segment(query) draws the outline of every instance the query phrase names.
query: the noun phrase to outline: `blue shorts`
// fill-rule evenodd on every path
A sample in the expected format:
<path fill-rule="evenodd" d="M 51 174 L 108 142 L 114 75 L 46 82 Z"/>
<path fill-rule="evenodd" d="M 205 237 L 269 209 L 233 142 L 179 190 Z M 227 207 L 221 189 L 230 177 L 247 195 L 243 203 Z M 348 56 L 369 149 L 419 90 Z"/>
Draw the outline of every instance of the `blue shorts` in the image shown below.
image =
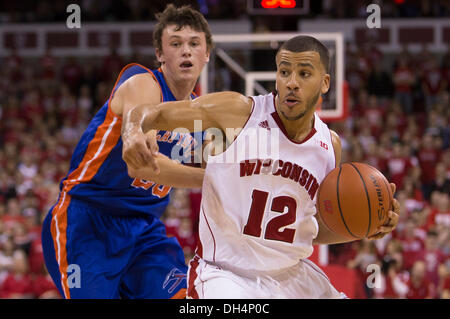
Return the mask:
<path fill-rule="evenodd" d="M 119 298 L 155 298 L 159 299 L 184 298 L 186 291 L 186 274 L 187 270 L 182 249 L 176 239 L 167 237 L 163 223 L 155 217 L 149 215 L 136 217 L 114 216 L 103 213 L 99 208 L 71 198 L 67 201 L 62 200 L 50 210 L 44 221 L 42 231 L 42 244 L 46 266 L 61 295 L 67 298 L 98 298 L 102 299 Z"/>

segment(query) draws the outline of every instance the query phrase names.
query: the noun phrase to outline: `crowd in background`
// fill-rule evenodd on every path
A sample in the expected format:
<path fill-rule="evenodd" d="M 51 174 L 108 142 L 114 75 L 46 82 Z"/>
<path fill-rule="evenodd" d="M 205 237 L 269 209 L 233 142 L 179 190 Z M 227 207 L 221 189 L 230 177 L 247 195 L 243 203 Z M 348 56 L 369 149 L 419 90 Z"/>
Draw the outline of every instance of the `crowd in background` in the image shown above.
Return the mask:
<path fill-rule="evenodd" d="M 344 121 L 329 124 L 341 136 L 344 162 L 353 161 L 367 162 L 381 170 L 389 180 L 397 185 L 396 197 L 401 203 L 400 223 L 393 233 L 378 241 L 359 241 L 329 246 L 329 262 L 354 269 L 359 277 L 359 298 L 450 298 L 450 113 L 449 88 L 450 78 L 449 53 L 438 56 L 427 51 L 426 47 L 419 53 L 410 53 L 406 47 L 401 53 L 386 56 L 372 47 L 354 47 L 348 44 L 346 55 L 346 80 L 349 84 L 350 96 L 348 116 Z M 49 52 L 38 60 L 21 57 L 19 52 L 13 50 L 10 55 L 1 60 L 0 90 L 0 298 L 58 298 L 59 294 L 44 267 L 40 234 L 41 222 L 58 195 L 60 181 L 68 171 L 71 154 L 79 138 L 93 115 L 108 98 L 116 77 L 123 66 L 132 60 L 151 67 L 152 57 L 122 57 L 113 52 L 109 56 L 98 58 L 56 58 Z M 172 194 L 170 204 L 163 216 L 168 235 L 177 237 L 188 259 L 193 255 L 197 242 L 198 215 L 201 197 L 201 191 L 176 189 Z M 366 284 L 368 264 L 379 264 L 383 274 L 380 286 L 371 290 Z"/>
<path fill-rule="evenodd" d="M 30 0 L 22 0 L 18 1 L 1 1 L 0 6 L 0 23 L 44 22 L 48 23 L 66 21 L 68 15 L 66 11 L 67 6 L 74 3 L 78 4 L 81 8 L 83 22 L 102 21 L 106 22 L 143 21 L 154 20 L 154 14 L 163 10 L 168 0 L 154 0 L 150 1 L 142 0 L 64 0 L 58 1 L 42 0 L 38 1 Z M 333 0 L 309 0 L 309 14 L 302 15 L 303 18 L 339 18 L 358 18 L 367 16 L 367 6 L 372 3 L 380 5 L 382 17 L 389 18 L 440 17 L 448 17 L 450 13 L 450 3 L 445 0 L 365 0 L 361 1 Z M 201 11 L 207 19 L 236 19 L 248 17 L 247 0 L 177 0 L 172 2 L 181 5 L 187 4 Z"/>
<path fill-rule="evenodd" d="M 439 56 L 430 53 L 425 47 L 418 53 L 412 54 L 406 48 L 401 52 L 388 58 L 371 45 L 353 50 L 351 46 L 347 46 L 346 59 L 346 79 L 350 87 L 349 116 L 345 121 L 329 124 L 341 137 L 343 148 L 343 162 L 352 161 L 364 162 L 378 168 L 397 188 L 396 196 L 401 206 L 400 222 L 393 233 L 378 241 L 364 241 L 330 246 L 330 263 L 340 264 L 356 270 L 360 278 L 360 297 L 381 298 L 450 298 L 450 117 L 450 58 L 449 53 Z M 371 290 L 365 284 L 368 276 L 367 265 L 380 264 L 383 274 L 381 287 Z"/>

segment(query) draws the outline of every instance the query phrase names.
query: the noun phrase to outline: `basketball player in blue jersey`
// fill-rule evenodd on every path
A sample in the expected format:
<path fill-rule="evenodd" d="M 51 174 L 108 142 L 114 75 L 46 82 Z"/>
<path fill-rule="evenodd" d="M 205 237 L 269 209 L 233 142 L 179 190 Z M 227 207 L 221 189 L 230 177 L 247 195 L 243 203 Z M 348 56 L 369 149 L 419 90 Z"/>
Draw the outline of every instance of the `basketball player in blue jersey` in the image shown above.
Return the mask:
<path fill-rule="evenodd" d="M 167 238 L 164 225 L 159 219 L 167 206 L 171 187 L 201 187 L 204 170 L 179 164 L 168 157 L 174 145 L 187 148 L 197 143 L 189 134 L 181 136 L 171 132 L 151 131 L 151 138 L 130 128 L 122 129 L 123 117 L 134 107 L 144 104 L 156 105 L 162 102 L 193 99 L 193 89 L 204 66 L 208 61 L 212 42 L 208 24 L 201 14 L 189 7 L 176 8 L 171 4 L 163 12 L 157 15 L 158 22 L 154 31 L 154 42 L 157 58 L 161 65 L 158 70 L 150 70 L 138 64 L 127 65 L 121 72 L 108 100 L 93 118 L 74 150 L 68 175 L 60 182 L 60 194 L 56 203 L 50 210 L 43 223 L 42 240 L 46 265 L 61 294 L 66 298 L 184 298 L 186 294 L 186 268 L 183 251 L 175 238 Z M 144 149 L 137 158 L 131 158 L 128 166 L 122 158 L 123 148 L 139 145 Z M 161 168 L 160 172 L 153 171 L 156 166 Z M 155 161 L 151 155 L 159 153 Z M 159 135 L 158 145 L 154 142 Z"/>

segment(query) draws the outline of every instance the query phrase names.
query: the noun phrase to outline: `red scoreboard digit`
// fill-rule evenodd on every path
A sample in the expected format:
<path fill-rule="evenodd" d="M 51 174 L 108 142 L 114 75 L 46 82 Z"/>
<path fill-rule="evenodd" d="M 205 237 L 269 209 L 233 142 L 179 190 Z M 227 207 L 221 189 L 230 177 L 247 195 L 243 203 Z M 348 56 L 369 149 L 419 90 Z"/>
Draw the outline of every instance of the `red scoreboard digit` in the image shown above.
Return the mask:
<path fill-rule="evenodd" d="M 295 8 L 296 6 L 296 1 L 294 0 L 262 0 L 261 2 L 261 6 L 264 8 L 268 9 L 271 8 L 279 8 L 277 7 L 286 8 Z"/>
<path fill-rule="evenodd" d="M 291 15 L 295 15 L 308 14 L 310 1 L 308 0 L 247 0 L 247 6 L 249 14 L 256 14 L 260 15 L 268 14 Z"/>

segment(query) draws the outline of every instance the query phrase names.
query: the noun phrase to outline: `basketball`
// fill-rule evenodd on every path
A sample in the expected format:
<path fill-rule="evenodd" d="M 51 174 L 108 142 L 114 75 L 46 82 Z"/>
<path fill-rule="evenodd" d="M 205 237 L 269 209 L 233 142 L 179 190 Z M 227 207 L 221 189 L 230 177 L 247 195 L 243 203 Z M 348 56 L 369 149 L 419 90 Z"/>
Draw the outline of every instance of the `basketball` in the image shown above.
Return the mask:
<path fill-rule="evenodd" d="M 391 210 L 392 192 L 389 183 L 383 174 L 375 168 L 367 164 L 355 162 L 344 163 L 330 172 L 322 182 L 319 188 L 316 205 L 317 211 L 326 227 L 336 234 L 349 238 L 355 239 L 360 239 L 369 237 L 377 233 L 377 228 L 386 222 L 388 211 Z"/>

